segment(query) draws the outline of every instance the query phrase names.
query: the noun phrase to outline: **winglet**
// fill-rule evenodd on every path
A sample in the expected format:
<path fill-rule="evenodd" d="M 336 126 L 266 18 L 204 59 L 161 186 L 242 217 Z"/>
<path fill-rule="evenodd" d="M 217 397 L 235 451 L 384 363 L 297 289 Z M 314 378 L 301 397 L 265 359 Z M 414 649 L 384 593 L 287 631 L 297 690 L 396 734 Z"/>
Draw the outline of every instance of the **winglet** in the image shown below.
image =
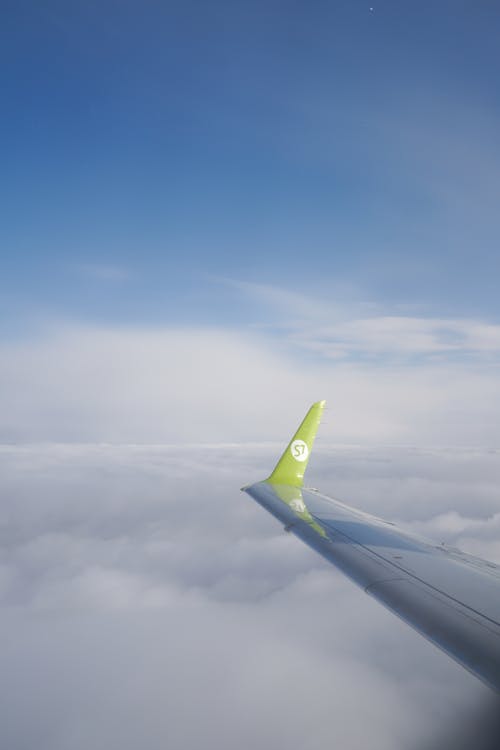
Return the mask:
<path fill-rule="evenodd" d="M 267 481 L 274 484 L 284 484 L 299 487 L 303 486 L 303 478 L 326 401 L 320 401 L 313 404 L 309 410 Z"/>

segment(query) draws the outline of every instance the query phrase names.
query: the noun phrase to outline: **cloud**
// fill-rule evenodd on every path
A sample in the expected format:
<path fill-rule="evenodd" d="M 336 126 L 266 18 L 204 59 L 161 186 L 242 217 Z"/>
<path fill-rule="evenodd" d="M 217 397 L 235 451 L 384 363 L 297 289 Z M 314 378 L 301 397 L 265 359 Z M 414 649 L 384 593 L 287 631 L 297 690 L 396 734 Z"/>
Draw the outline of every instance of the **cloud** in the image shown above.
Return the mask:
<path fill-rule="evenodd" d="M 286 439 L 303 412 L 315 399 L 326 398 L 331 408 L 321 437 L 343 443 L 364 442 L 445 445 L 495 445 L 500 439 L 500 384 L 496 366 L 473 362 L 428 362 L 415 366 L 408 363 L 336 362 L 324 357 L 307 358 L 292 351 L 288 343 L 259 332 L 235 332 L 212 328 L 110 328 L 61 325 L 33 338 L 0 343 L 0 440 L 7 442 L 33 441 L 144 442 L 236 442 Z"/>
<path fill-rule="evenodd" d="M 328 302 L 319 297 L 265 284 L 225 280 L 225 283 L 237 289 L 266 309 L 275 326 L 292 347 L 310 351 L 323 358 L 343 360 L 368 360 L 385 363 L 415 363 L 415 358 L 463 360 L 473 358 L 497 361 L 500 353 L 500 325 L 482 320 L 411 315 L 398 312 L 396 307 L 389 313 L 373 303 L 362 303 L 358 293 L 338 287 L 331 293 L 336 302 Z"/>
<path fill-rule="evenodd" d="M 392 315 L 353 320 L 330 327 L 326 326 L 295 332 L 291 338 L 294 343 L 320 353 L 326 357 L 336 358 L 357 356 L 365 358 L 387 356 L 405 358 L 413 356 L 435 356 L 483 354 L 498 355 L 500 351 L 500 326 L 469 320 L 435 319 Z"/>
<path fill-rule="evenodd" d="M 97 281 L 114 283 L 127 281 L 130 277 L 130 272 L 126 267 L 111 264 L 91 263 L 81 263 L 76 268 L 79 274 L 89 279 Z"/>
<path fill-rule="evenodd" d="M 126 446 L 72 445 L 3 446 L 0 455 L 1 538 L 0 597 L 0 637 L 9 647 L 2 652 L 0 717 L 5 745 L 45 750 L 82 750 L 89 747 L 200 748 L 286 747 L 317 750 L 334 740 L 344 747 L 397 750 L 425 750 L 433 736 L 447 737 L 450 727 L 475 720 L 490 695 L 477 681 L 393 617 L 292 536 L 285 534 L 278 523 L 238 490 L 252 472 L 272 464 L 276 448 L 268 445 Z M 460 452 L 427 453 L 412 450 L 346 448 L 319 456 L 314 471 L 330 489 L 342 476 L 344 500 L 360 492 L 354 467 L 358 465 L 366 489 L 392 474 L 401 509 L 415 474 L 428 475 L 428 508 L 421 522 L 443 514 L 454 501 L 449 469 L 460 462 Z M 471 487 L 482 475 L 490 457 L 478 451 L 464 469 Z M 480 545 L 490 522 L 474 518 L 469 530 Z M 373 499 L 368 492 L 365 501 L 383 515 L 392 509 L 392 499 Z M 493 504 L 497 491 L 492 472 L 483 481 L 485 498 Z M 478 730 L 475 739 L 479 748 L 486 747 Z M 493 523 L 491 535 L 498 540 L 500 530 Z"/>

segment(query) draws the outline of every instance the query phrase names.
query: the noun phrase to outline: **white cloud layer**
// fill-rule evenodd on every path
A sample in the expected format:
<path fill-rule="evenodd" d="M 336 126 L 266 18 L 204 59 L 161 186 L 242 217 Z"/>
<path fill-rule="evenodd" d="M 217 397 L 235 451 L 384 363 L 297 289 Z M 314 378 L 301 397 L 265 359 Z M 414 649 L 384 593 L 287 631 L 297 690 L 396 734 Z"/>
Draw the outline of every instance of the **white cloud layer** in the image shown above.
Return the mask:
<path fill-rule="evenodd" d="M 462 740 L 473 725 L 475 748 L 489 748 L 493 730 L 487 722 L 498 708 L 482 685 L 396 619 L 300 543 L 237 488 L 273 464 L 275 446 L 52 446 L 3 446 L 0 452 L 1 546 L 0 584 L 1 690 L 0 719 L 4 746 L 43 750 L 83 750 L 89 748 L 219 748 L 287 747 L 320 750 L 334 740 L 341 747 L 376 750 L 427 750 L 439 736 L 442 747 L 464 747 L 451 730 L 459 724 Z M 420 507 L 420 523 L 440 535 L 466 531 L 473 544 L 500 539 L 498 523 L 487 519 L 497 500 L 497 458 L 480 452 L 463 463 L 461 452 L 427 453 L 411 450 L 345 448 L 320 452 L 310 475 L 331 491 L 338 484 L 346 501 L 367 493 L 359 505 L 382 514 L 410 518 L 415 478 L 426 478 L 426 503 Z M 454 469 L 458 467 L 470 489 L 480 483 L 482 513 L 468 518 L 448 512 L 456 501 Z"/>
<path fill-rule="evenodd" d="M 303 360 L 290 351 L 289 343 L 258 335 L 203 328 L 179 329 L 90 328 L 67 326 L 52 330 L 34 339 L 0 343 L 0 441 L 21 441 L 198 442 L 285 439 L 310 402 L 325 397 L 331 409 L 322 436 L 341 442 L 375 441 L 381 443 L 500 445 L 500 380 L 496 366 L 463 362 L 430 362 L 414 366 L 393 363 L 381 364 L 330 361 L 322 357 Z"/>

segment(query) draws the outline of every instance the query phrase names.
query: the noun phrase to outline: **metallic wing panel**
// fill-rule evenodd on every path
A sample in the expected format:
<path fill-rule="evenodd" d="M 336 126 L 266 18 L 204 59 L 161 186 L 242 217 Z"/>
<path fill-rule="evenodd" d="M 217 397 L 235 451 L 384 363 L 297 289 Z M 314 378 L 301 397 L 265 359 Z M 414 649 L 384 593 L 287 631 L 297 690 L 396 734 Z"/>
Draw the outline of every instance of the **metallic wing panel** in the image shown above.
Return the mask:
<path fill-rule="evenodd" d="M 316 491 L 303 488 L 303 466 L 294 470 L 292 458 L 301 464 L 305 463 L 303 455 L 309 456 L 324 402 L 312 406 L 270 478 L 242 489 L 284 524 L 286 530 L 292 532 L 343 572 L 372 596 L 495 690 L 500 692 L 500 569 L 497 565 L 429 541 L 399 529 L 393 524 L 349 507 Z M 302 445 L 302 454 L 296 451 L 297 444 Z"/>
<path fill-rule="evenodd" d="M 295 508 L 282 499 L 289 498 L 290 487 L 261 482 L 245 488 L 246 492 L 282 522 L 286 528 L 318 552 L 371 595 L 494 689 L 500 692 L 500 581 L 497 568 L 480 567 L 476 559 L 454 552 L 448 552 L 440 546 L 422 540 L 368 515 L 349 509 L 343 504 L 300 488 L 294 488 Z"/>

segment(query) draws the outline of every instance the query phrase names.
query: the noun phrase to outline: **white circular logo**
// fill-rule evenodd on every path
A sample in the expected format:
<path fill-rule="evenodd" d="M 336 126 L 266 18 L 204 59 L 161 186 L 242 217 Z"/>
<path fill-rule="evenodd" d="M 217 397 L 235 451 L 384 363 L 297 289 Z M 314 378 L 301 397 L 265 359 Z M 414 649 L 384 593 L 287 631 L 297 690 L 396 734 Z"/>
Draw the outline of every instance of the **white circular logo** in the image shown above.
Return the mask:
<path fill-rule="evenodd" d="M 293 457 L 296 461 L 303 462 L 307 460 L 309 454 L 309 450 L 307 444 L 302 440 L 296 440 L 292 442 L 290 447 L 290 451 Z"/>

